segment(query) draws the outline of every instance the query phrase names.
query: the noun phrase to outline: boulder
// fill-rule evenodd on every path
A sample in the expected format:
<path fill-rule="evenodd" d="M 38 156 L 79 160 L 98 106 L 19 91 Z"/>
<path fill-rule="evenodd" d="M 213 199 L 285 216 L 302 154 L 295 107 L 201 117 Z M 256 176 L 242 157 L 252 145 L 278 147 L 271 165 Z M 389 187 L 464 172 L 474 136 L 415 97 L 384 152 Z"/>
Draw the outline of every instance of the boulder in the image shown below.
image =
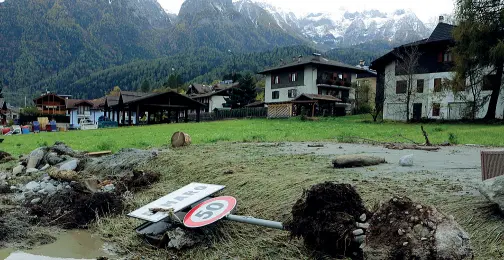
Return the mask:
<path fill-rule="evenodd" d="M 76 158 L 81 158 L 85 156 L 85 153 L 81 152 L 75 151 L 64 143 L 62 142 L 56 142 L 50 149 L 51 152 L 54 152 L 59 155 L 65 155 Z"/>
<path fill-rule="evenodd" d="M 51 165 L 47 164 L 41 168 L 40 167 L 40 171 L 44 171 L 50 168 L 50 166 Z"/>
<path fill-rule="evenodd" d="M 40 165 L 39 164 L 44 157 L 46 150 L 45 146 L 40 148 L 38 148 L 31 152 L 28 159 L 27 167 L 28 169 L 32 168 L 36 168 Z"/>
<path fill-rule="evenodd" d="M 360 167 L 378 165 L 386 162 L 384 158 L 380 157 L 359 154 L 355 155 L 342 155 L 338 156 L 333 160 L 333 164 L 335 168 L 345 168 Z"/>
<path fill-rule="evenodd" d="M 43 189 L 47 194 L 52 195 L 56 193 L 57 192 L 57 188 L 52 184 L 51 183 L 47 183 L 47 184 Z"/>
<path fill-rule="evenodd" d="M 399 165 L 405 167 L 409 167 L 414 165 L 414 155 L 410 154 L 412 155 L 408 155 L 401 157 L 399 161 Z"/>
<path fill-rule="evenodd" d="M 38 172 L 39 170 L 35 168 L 29 168 L 26 170 L 26 174 L 30 174 Z"/>
<path fill-rule="evenodd" d="M 13 175 L 15 175 L 16 176 L 20 174 L 24 171 L 25 167 L 26 166 L 20 165 L 17 166 L 13 168 L 13 173 L 12 171 Z"/>
<path fill-rule="evenodd" d="M 64 161 L 64 158 L 60 157 L 57 153 L 53 152 L 48 152 L 50 153 L 47 153 L 44 159 L 46 163 L 53 166 L 54 165 L 56 165 Z"/>
<path fill-rule="evenodd" d="M 80 160 L 74 159 L 69 161 L 68 161 L 62 164 L 59 168 L 60 170 L 67 171 L 73 171 L 77 168 L 79 161 Z"/>
<path fill-rule="evenodd" d="M 41 187 L 40 183 L 39 183 L 35 181 L 30 181 L 32 182 L 27 183 L 24 188 L 24 190 L 29 191 L 36 192 L 41 189 Z"/>
<path fill-rule="evenodd" d="M 388 202 L 380 206 L 370 220 L 370 228 L 366 233 L 366 242 L 363 248 L 364 259 L 374 259 L 378 260 L 395 259 L 416 259 L 420 260 L 435 259 L 455 259 L 460 260 L 473 258 L 473 254 L 468 235 L 453 218 L 438 211 L 435 207 L 423 205 L 415 203 L 408 198 L 395 197 Z"/>
<path fill-rule="evenodd" d="M 32 200 L 31 199 L 31 204 L 36 204 L 40 202 L 41 200 L 41 198 L 36 198 Z"/>
<path fill-rule="evenodd" d="M 504 176 L 499 176 L 494 178 L 493 178 L 483 181 L 478 188 L 481 194 L 485 196 L 489 201 L 499 206 L 500 211 L 504 213 Z"/>

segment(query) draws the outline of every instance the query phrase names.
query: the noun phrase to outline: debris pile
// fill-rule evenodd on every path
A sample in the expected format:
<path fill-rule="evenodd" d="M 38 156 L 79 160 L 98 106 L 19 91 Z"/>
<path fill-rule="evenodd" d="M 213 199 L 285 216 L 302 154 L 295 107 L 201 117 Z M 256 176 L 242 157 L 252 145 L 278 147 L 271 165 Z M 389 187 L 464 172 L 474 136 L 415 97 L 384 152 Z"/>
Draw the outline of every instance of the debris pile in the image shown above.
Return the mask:
<path fill-rule="evenodd" d="M 297 201 L 292 209 L 292 219 L 285 224 L 286 229 L 289 230 L 294 237 L 303 237 L 306 245 L 314 249 L 328 254 L 334 256 L 347 256 L 354 257 L 360 253 L 359 243 L 354 241 L 354 236 L 353 231 L 359 229 L 357 225 L 363 215 L 369 213 L 364 206 L 361 198 L 355 189 L 350 184 L 338 184 L 327 182 L 321 184 L 315 185 L 308 190 L 304 191 L 302 198 Z"/>
<path fill-rule="evenodd" d="M 361 167 L 377 165 L 381 164 L 386 163 L 385 159 L 380 157 L 358 154 L 356 155 L 342 155 L 338 156 L 333 160 L 333 164 L 335 168 L 344 168 Z"/>
<path fill-rule="evenodd" d="M 9 153 L 2 151 L 0 151 L 0 163 L 4 163 L 14 160 L 14 159 Z"/>
<path fill-rule="evenodd" d="M 469 242 L 468 234 L 455 222 L 453 218 L 445 215 L 432 206 L 427 206 L 413 202 L 407 198 L 395 197 L 383 205 L 375 212 L 370 221 L 370 227 L 367 232 L 367 237 L 363 252 L 365 259 L 454 259 L 472 259 L 473 255 Z"/>

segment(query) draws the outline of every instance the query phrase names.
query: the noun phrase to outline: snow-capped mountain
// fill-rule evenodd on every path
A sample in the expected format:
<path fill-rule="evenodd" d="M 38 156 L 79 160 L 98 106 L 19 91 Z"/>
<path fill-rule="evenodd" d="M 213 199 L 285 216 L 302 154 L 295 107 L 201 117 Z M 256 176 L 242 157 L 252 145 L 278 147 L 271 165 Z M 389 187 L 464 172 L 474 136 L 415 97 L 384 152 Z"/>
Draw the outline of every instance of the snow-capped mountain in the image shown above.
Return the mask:
<path fill-rule="evenodd" d="M 337 12 L 319 13 L 312 13 L 302 17 L 297 17 L 294 13 L 282 10 L 267 3 L 250 0 L 241 0 L 234 3 L 236 10 L 254 23 L 257 24 L 262 22 L 273 23 L 285 31 L 310 41 L 320 46 L 330 47 L 329 48 L 353 45 L 378 40 L 383 40 L 398 44 L 417 40 L 428 36 L 432 28 L 427 28 L 424 24 L 412 11 L 400 10 L 390 13 L 386 13 L 375 10 L 368 10 L 360 12 L 351 12 L 344 10 L 338 10 Z"/>

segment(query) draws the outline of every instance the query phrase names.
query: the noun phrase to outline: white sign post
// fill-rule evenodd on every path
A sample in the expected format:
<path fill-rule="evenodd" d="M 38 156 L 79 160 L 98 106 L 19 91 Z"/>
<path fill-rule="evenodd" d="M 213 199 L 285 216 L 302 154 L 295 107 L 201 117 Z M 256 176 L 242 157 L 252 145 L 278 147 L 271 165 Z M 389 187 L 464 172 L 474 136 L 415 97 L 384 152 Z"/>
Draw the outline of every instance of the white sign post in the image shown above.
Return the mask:
<path fill-rule="evenodd" d="M 220 185 L 197 183 L 192 183 L 190 184 L 140 208 L 128 214 L 128 216 L 152 222 L 158 222 L 170 215 L 166 212 L 158 212 L 154 213 L 149 209 L 157 208 L 171 210 L 175 213 L 225 188 L 225 186 Z"/>

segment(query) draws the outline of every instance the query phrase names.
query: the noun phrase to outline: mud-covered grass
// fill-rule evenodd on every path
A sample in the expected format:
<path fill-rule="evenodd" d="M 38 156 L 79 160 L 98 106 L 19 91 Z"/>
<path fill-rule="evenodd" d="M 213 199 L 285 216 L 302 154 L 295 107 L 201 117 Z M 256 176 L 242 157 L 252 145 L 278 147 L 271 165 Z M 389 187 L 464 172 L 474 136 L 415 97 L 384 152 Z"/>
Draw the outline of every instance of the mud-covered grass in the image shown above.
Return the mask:
<path fill-rule="evenodd" d="M 466 178 L 459 178 L 455 173 L 448 177 L 433 171 L 402 173 L 390 173 L 376 174 L 373 168 L 368 168 L 372 175 L 347 169 L 335 169 L 331 167 L 331 157 L 310 154 L 292 155 L 278 152 L 281 147 L 262 144 L 241 144 L 222 143 L 209 145 L 199 145 L 173 150 L 160 156 L 146 169 L 162 173 L 161 181 L 148 190 L 136 193 L 134 199 L 127 202 L 127 208 L 122 216 L 100 218 L 92 230 L 99 233 L 107 241 L 115 242 L 121 253 L 152 259 L 165 259 L 176 256 L 182 259 L 311 259 L 315 253 L 305 247 L 302 239 L 291 239 L 288 232 L 269 229 L 232 222 L 223 223 L 222 231 L 224 235 L 219 242 L 210 247 L 198 247 L 180 252 L 152 249 L 145 245 L 135 234 L 134 229 L 143 222 L 124 216 L 128 212 L 181 187 L 191 182 L 199 182 L 220 184 L 228 186 L 221 194 L 234 196 L 239 200 L 236 214 L 286 222 L 290 217 L 292 207 L 302 195 L 304 190 L 315 184 L 329 181 L 354 185 L 367 207 L 372 209 L 379 201 L 387 201 L 394 195 L 407 196 L 418 202 L 434 206 L 447 214 L 452 214 L 470 235 L 476 259 L 502 259 L 504 255 L 504 217 L 497 214 L 483 196 L 472 193 L 474 184 Z M 232 169 L 234 174 L 223 174 Z M 476 173 L 474 179 L 480 178 Z"/>
<path fill-rule="evenodd" d="M 51 145 L 56 141 L 62 141 L 71 147 L 78 150 L 93 151 L 111 150 L 115 152 L 122 148 L 139 148 L 158 147 L 169 144 L 170 135 L 177 131 L 183 131 L 190 134 L 194 144 L 226 142 L 268 142 L 337 140 L 341 142 L 354 141 L 353 137 L 367 138 L 379 141 L 409 142 L 407 138 L 423 144 L 424 140 L 420 128 L 420 124 L 408 124 L 397 122 L 391 122 L 373 123 L 370 116 L 350 116 L 335 118 L 322 118 L 318 121 L 302 121 L 297 118 L 285 120 L 252 119 L 246 120 L 233 120 L 198 123 L 187 123 L 144 126 L 140 127 L 124 127 L 113 129 L 104 129 L 89 131 L 76 131 L 53 133 L 46 133 L 16 136 L 6 136 L 4 142 L 0 145 L 0 149 L 8 152 L 15 156 L 28 153 L 37 147 Z M 492 146 L 504 146 L 504 125 L 462 124 L 447 124 L 427 123 L 424 127 L 428 133 L 432 143 L 442 143 L 449 140 L 455 141 L 459 144 L 478 144 Z"/>

